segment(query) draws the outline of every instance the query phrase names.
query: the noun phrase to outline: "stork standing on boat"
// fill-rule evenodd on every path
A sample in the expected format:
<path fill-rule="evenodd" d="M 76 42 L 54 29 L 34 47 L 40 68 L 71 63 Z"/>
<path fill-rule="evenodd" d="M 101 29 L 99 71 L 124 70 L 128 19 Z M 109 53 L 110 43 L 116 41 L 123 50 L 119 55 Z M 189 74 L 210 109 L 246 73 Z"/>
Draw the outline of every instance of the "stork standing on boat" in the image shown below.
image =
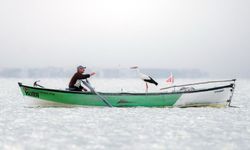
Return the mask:
<path fill-rule="evenodd" d="M 141 73 L 138 66 L 135 66 L 130 68 L 131 69 L 136 69 L 138 76 L 145 82 L 146 86 L 146 94 L 148 91 L 148 83 L 149 83 L 153 84 L 157 86 L 158 84 L 153 78 L 145 74 Z"/>

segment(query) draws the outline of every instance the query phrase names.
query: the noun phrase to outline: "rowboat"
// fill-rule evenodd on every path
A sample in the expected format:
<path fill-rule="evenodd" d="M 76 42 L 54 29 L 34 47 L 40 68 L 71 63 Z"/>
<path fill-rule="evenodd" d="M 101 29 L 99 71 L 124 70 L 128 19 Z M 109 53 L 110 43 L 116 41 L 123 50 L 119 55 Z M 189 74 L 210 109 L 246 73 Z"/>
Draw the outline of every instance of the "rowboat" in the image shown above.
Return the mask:
<path fill-rule="evenodd" d="M 95 106 L 101 106 L 124 107 L 135 107 L 139 106 L 146 107 L 173 107 L 208 106 L 229 106 L 232 100 L 233 95 L 235 87 L 235 83 L 236 79 L 231 80 L 213 81 L 181 85 L 173 86 L 165 88 L 162 88 L 163 92 L 141 93 L 134 93 L 122 92 L 118 93 L 96 92 L 83 92 L 55 89 L 45 88 L 41 86 L 40 87 L 35 85 L 31 86 L 25 85 L 19 82 L 18 84 L 23 95 L 41 100 L 45 100 L 46 101 L 72 105 Z M 205 88 L 194 88 L 189 86 L 203 84 L 214 83 L 215 82 L 223 82 L 223 85 Z M 163 91 L 167 89 L 174 89 L 171 91 Z"/>

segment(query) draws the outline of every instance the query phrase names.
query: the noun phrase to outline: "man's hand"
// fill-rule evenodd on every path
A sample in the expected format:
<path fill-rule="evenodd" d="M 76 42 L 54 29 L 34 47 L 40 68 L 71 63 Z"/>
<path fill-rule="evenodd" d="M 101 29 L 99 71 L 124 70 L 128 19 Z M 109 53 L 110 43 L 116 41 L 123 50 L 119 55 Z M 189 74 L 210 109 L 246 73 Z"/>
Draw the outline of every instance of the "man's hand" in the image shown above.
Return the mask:
<path fill-rule="evenodd" d="M 83 87 L 83 89 L 82 90 L 86 92 L 87 91 L 89 91 L 87 89 Z"/>
<path fill-rule="evenodd" d="M 97 73 L 93 72 L 89 75 L 92 76 L 96 74 Z"/>

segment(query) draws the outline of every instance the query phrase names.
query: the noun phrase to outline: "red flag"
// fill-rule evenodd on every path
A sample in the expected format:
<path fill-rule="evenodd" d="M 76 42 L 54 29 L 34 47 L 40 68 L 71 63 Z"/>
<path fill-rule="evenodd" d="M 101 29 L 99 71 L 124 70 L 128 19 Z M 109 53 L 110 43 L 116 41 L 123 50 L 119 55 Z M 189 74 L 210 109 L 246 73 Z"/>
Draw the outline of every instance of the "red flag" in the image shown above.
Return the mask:
<path fill-rule="evenodd" d="M 171 75 L 167 78 L 166 82 L 172 84 L 174 83 L 174 77 L 171 72 Z"/>

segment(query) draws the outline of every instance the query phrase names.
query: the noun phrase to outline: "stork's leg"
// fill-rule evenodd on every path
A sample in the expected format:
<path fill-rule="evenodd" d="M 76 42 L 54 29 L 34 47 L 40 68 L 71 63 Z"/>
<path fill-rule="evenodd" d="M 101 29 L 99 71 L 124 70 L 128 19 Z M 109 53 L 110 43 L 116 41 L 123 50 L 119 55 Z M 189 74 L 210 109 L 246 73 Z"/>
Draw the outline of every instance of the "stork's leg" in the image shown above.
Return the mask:
<path fill-rule="evenodd" d="M 146 82 L 146 93 L 148 93 L 148 84 Z"/>

